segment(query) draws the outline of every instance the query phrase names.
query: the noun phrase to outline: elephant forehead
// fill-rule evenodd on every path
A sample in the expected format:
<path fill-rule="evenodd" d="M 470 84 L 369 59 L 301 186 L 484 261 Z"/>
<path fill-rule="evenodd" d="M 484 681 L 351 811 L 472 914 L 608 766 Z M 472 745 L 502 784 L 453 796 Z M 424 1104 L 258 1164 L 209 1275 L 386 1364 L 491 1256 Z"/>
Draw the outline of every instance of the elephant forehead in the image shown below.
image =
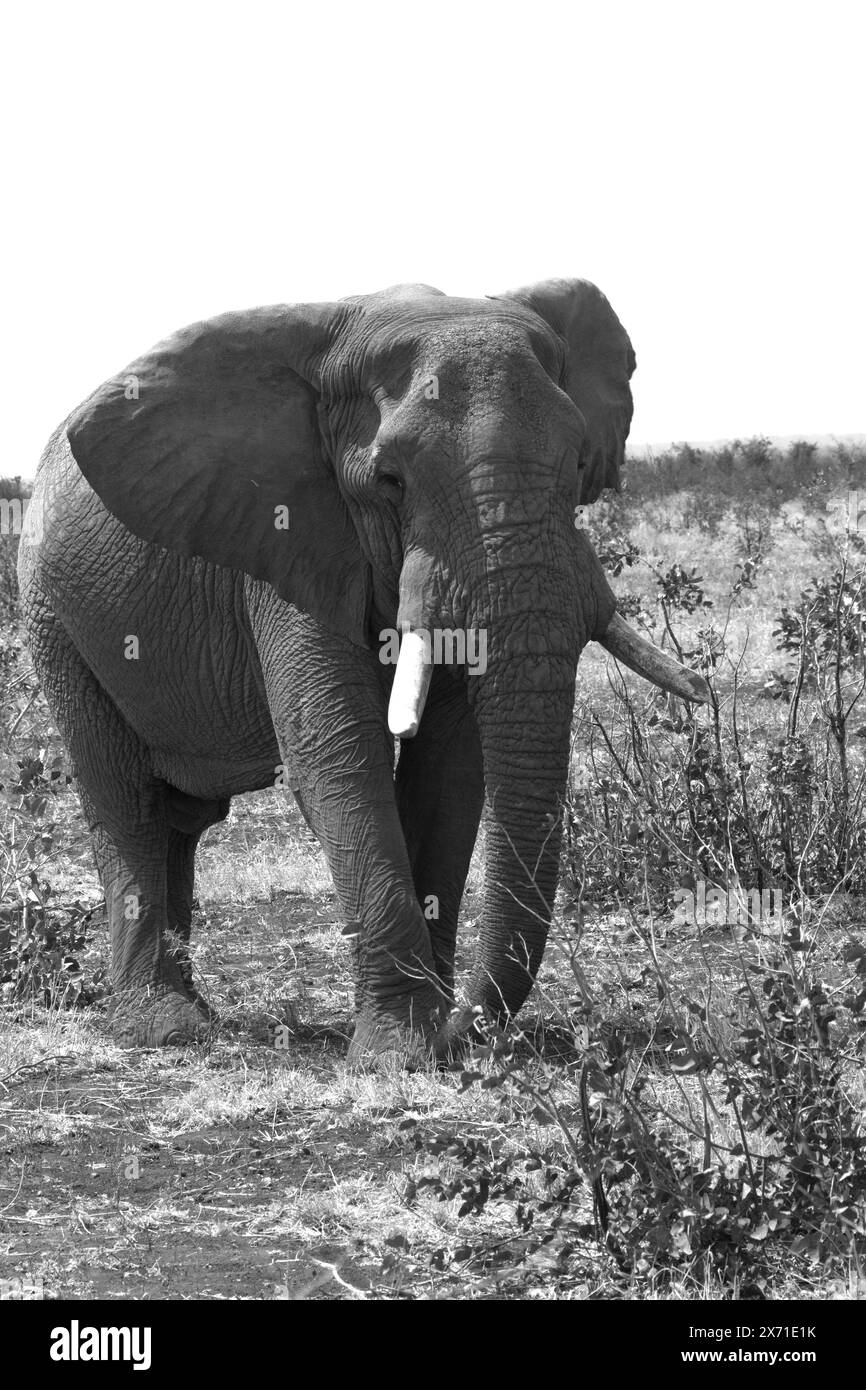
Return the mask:
<path fill-rule="evenodd" d="M 461 392 L 487 400 L 498 399 L 524 404 L 541 388 L 551 387 L 552 381 L 549 366 L 541 361 L 523 327 L 496 321 L 490 323 L 452 326 L 432 332 L 426 341 L 419 364 L 422 370 L 436 377 L 440 391 Z"/>
<path fill-rule="evenodd" d="M 347 387 L 384 388 L 388 394 L 398 394 L 412 373 L 422 367 L 434 373 L 468 381 L 481 375 L 500 375 L 509 364 L 525 377 L 539 368 L 558 381 L 564 368 L 564 343 L 538 316 L 516 305 L 506 307 L 492 300 L 465 300 L 439 296 L 431 299 L 390 301 L 351 318 L 329 356 L 326 373 L 334 385 L 343 382 Z"/>
<path fill-rule="evenodd" d="M 398 381 L 384 388 L 377 398 L 381 414 L 380 443 L 388 440 L 411 451 L 412 439 L 439 437 L 468 454 L 515 455 L 550 450 L 558 453 L 572 441 L 578 447 L 583 435 L 583 419 L 520 334 L 509 329 L 493 337 L 474 328 L 468 331 L 440 331 L 431 334 Z"/>
<path fill-rule="evenodd" d="M 399 286 L 383 292 L 346 301 L 359 309 L 363 318 L 370 324 L 384 324 L 400 322 L 407 324 L 428 320 L 477 322 L 483 320 L 509 319 L 513 322 L 531 326 L 537 322 L 537 315 L 521 303 L 488 297 L 475 298 L 446 295 L 425 286 Z"/>

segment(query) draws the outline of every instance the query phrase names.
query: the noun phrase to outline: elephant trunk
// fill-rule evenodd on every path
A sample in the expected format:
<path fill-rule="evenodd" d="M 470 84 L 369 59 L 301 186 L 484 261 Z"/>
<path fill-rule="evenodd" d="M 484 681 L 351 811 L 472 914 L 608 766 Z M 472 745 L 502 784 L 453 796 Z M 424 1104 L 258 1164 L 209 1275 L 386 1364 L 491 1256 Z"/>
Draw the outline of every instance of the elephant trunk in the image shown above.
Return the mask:
<path fill-rule="evenodd" d="M 480 737 L 487 808 L 485 903 L 477 958 L 467 993 L 467 1005 L 503 1022 L 517 1013 L 532 988 L 544 951 L 554 906 L 562 833 L 562 808 L 567 782 L 578 654 L 589 640 L 598 640 L 615 656 L 659 686 L 694 701 L 709 698 L 705 682 L 632 631 L 616 611 L 616 601 L 593 549 L 583 533 L 562 527 L 559 545 L 527 528 L 497 540 L 498 567 L 487 575 L 483 590 L 473 589 L 468 573 L 449 589 L 444 573 L 420 547 L 408 552 L 401 577 L 398 621 L 403 635 L 389 710 L 390 731 L 404 739 L 414 736 L 420 726 L 437 651 L 430 637 L 459 637 L 459 631 L 437 629 L 445 617 L 469 640 L 470 633 L 485 659 L 474 669 L 467 665 L 467 692 Z M 468 1023 L 472 1014 L 460 1013 L 437 1044 L 444 1051 Z M 515 594 L 525 598 L 525 607 L 515 609 Z M 541 552 L 548 556 L 542 569 L 536 559 Z M 465 595 L 474 593 L 474 603 L 466 605 Z"/>
<path fill-rule="evenodd" d="M 414 737 L 421 723 L 433 665 L 442 660 L 451 665 L 450 639 L 464 639 L 462 655 L 454 663 L 465 667 L 466 689 L 479 731 L 488 813 L 485 906 L 477 960 L 467 1002 L 502 1020 L 517 1012 L 529 992 L 544 951 L 556 889 L 561 834 L 560 811 L 567 779 L 577 655 L 592 632 L 598 609 L 607 602 L 599 565 L 586 566 L 579 602 L 574 565 L 574 541 L 567 535 L 559 549 L 527 528 L 496 539 L 501 567 L 487 575 L 483 590 L 471 584 L 468 570 L 449 585 L 444 571 L 420 545 L 408 549 L 401 574 L 398 624 L 403 633 L 389 708 L 389 729 L 402 738 Z M 515 612 L 514 594 L 526 593 L 526 610 Z M 537 554 L 546 549 L 551 558 L 540 573 Z M 465 1017 L 448 1029 L 464 1027 Z"/>
<path fill-rule="evenodd" d="M 501 1022 L 517 1013 L 533 985 L 543 954 L 552 915 L 558 875 L 562 827 L 561 808 L 567 780 L 576 661 L 564 657 L 527 657 L 508 663 L 499 673 L 494 687 L 480 688 L 474 707 L 482 745 L 488 813 L 485 900 L 477 958 L 468 991 L 468 1003 Z"/>
<path fill-rule="evenodd" d="M 563 535 L 561 546 L 530 532 L 511 537 L 503 553 L 503 569 L 490 577 L 479 625 L 491 620 L 486 671 L 467 678 L 467 690 L 478 728 L 483 761 L 487 814 L 484 905 L 476 960 L 468 989 L 467 1004 L 502 1022 L 518 1012 L 531 989 L 543 955 L 554 905 L 562 831 L 561 812 L 567 782 L 577 661 L 609 592 L 596 558 L 576 575 L 573 533 Z M 515 609 L 515 595 L 523 593 L 527 606 Z M 549 556 L 543 569 L 536 562 L 539 552 Z"/>

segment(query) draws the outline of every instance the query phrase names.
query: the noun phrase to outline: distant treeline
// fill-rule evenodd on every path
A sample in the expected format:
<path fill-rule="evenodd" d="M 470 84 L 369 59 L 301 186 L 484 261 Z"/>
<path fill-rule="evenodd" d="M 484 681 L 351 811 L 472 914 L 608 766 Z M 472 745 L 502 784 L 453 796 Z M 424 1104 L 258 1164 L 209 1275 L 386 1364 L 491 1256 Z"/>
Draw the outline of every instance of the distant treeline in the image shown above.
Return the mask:
<path fill-rule="evenodd" d="M 0 478 L 0 503 L 5 502 L 6 506 L 0 508 L 0 627 L 18 621 L 18 590 L 16 572 L 16 564 L 19 541 L 18 528 L 12 524 L 20 514 L 7 505 L 17 500 L 23 501 L 31 495 L 33 484 L 18 477 L 10 478 Z"/>
<path fill-rule="evenodd" d="M 29 498 L 32 491 L 32 481 L 24 480 L 19 476 L 11 478 L 0 477 L 0 497 L 8 500 Z"/>
<path fill-rule="evenodd" d="M 835 492 L 846 489 L 866 490 L 866 446 L 841 440 L 828 445 L 796 440 L 784 447 L 775 446 L 768 438 L 758 436 L 709 448 L 697 448 L 685 443 L 642 457 L 629 458 L 627 465 L 627 493 L 635 499 L 654 498 L 685 489 L 735 501 L 744 494 L 759 495 L 767 502 L 781 502 L 810 495 L 813 490 Z"/>

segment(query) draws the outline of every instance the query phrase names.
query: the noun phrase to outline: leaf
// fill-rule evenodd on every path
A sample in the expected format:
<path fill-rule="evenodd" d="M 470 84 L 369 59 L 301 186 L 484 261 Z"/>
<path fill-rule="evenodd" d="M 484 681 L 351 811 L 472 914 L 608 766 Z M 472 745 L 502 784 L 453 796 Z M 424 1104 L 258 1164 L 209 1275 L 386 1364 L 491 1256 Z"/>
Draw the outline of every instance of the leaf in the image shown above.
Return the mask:
<path fill-rule="evenodd" d="M 681 1031 L 674 1040 L 667 1046 L 666 1051 L 670 1060 L 671 1069 L 678 1074 L 691 1074 L 699 1070 L 700 1064 L 690 1037 Z"/>
<path fill-rule="evenodd" d="M 555 1117 L 547 1110 L 541 1106 L 536 1105 L 530 1113 L 532 1118 L 539 1124 L 548 1126 L 556 1123 Z M 536 1166 L 541 1166 L 540 1160 Z"/>

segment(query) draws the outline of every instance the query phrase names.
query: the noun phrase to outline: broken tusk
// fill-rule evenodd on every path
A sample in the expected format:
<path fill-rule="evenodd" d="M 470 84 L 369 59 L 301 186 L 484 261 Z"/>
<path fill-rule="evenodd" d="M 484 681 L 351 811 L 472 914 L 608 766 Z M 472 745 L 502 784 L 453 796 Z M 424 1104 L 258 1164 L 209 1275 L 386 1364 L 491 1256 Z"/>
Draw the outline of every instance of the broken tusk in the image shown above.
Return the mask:
<path fill-rule="evenodd" d="M 619 661 L 660 688 L 689 701 L 711 703 L 710 689 L 704 677 L 675 660 L 638 634 L 618 613 L 614 613 L 606 633 L 595 639 Z"/>

